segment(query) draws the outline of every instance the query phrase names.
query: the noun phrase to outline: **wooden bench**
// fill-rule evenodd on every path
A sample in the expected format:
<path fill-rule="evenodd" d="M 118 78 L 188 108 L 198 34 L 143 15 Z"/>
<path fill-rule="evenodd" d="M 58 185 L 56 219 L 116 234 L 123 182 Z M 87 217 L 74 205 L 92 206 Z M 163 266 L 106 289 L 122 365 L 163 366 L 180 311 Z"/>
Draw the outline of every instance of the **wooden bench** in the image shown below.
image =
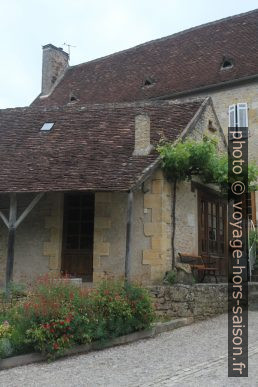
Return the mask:
<path fill-rule="evenodd" d="M 211 260 L 210 257 L 206 256 L 201 256 L 197 255 L 197 256 L 191 254 L 183 253 L 178 253 L 181 261 L 183 263 L 189 264 L 191 268 L 194 278 L 199 282 L 203 282 L 204 279 L 206 275 L 214 276 L 217 284 L 217 278 L 217 272 L 218 270 L 216 266 L 216 262 Z"/>

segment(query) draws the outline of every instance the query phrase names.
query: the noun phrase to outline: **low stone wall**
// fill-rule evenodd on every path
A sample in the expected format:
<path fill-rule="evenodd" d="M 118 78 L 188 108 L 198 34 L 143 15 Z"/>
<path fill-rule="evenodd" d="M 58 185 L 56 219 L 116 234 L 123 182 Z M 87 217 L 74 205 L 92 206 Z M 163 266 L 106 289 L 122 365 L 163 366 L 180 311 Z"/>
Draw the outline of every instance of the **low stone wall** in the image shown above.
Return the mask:
<path fill-rule="evenodd" d="M 154 300 L 156 311 L 158 315 L 170 317 L 192 317 L 197 320 L 199 320 L 226 312 L 227 310 L 227 284 L 199 284 L 189 285 L 178 284 L 171 286 L 155 286 L 150 288 L 150 292 Z"/>

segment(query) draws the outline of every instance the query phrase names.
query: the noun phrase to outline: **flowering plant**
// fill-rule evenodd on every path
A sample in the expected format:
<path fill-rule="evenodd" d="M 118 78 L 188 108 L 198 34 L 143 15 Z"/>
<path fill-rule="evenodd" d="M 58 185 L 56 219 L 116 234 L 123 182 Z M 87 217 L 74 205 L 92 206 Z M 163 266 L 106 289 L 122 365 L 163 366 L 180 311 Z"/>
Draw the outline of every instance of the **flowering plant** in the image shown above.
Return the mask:
<path fill-rule="evenodd" d="M 65 349 L 69 348 L 73 343 L 73 335 L 71 331 L 71 326 L 72 316 L 70 315 L 64 319 L 56 320 L 52 320 L 48 323 L 37 325 L 28 330 L 27 330 L 26 334 L 29 342 L 33 343 L 35 348 L 41 352 L 48 355 L 49 358 L 53 358 L 63 353 Z"/>
<path fill-rule="evenodd" d="M 9 323 L 5 323 L 0 326 L 0 336 L 11 332 L 10 341 L 14 349 L 15 354 L 27 352 L 34 350 L 42 352 L 52 359 L 63 354 L 65 350 L 76 344 L 84 344 L 93 341 L 103 342 L 111 338 L 149 327 L 154 318 L 154 313 L 149 293 L 137 285 L 106 281 L 102 283 L 96 288 L 90 290 L 78 287 L 67 281 L 45 277 L 37 281 L 32 287 L 25 300 L 22 300 L 9 311 L 2 319 L 7 319 Z M 10 324 L 11 328 L 6 324 Z"/>

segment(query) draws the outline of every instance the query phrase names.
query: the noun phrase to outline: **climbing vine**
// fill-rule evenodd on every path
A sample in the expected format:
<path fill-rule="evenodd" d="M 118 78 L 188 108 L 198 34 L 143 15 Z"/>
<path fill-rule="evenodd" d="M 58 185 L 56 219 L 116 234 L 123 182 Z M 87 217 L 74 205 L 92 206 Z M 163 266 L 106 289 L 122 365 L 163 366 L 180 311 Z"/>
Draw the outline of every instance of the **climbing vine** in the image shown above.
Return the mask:
<path fill-rule="evenodd" d="M 175 268 L 175 246 L 174 246 L 176 222 L 175 221 L 176 199 L 176 188 L 178 183 L 182 181 L 190 181 L 193 176 L 199 176 L 204 183 L 216 184 L 220 186 L 222 193 L 226 193 L 231 177 L 228 173 L 228 155 L 218 153 L 218 145 L 216 140 L 205 136 L 200 142 L 193 139 L 188 139 L 184 141 L 180 141 L 175 144 L 163 141 L 158 145 L 157 149 L 161 157 L 162 163 L 162 167 L 168 180 L 172 182 L 173 186 L 172 219 L 172 268 Z M 252 163 L 244 170 L 248 175 L 249 190 L 256 190 L 255 184 L 257 180 L 258 170 L 256 164 Z"/>

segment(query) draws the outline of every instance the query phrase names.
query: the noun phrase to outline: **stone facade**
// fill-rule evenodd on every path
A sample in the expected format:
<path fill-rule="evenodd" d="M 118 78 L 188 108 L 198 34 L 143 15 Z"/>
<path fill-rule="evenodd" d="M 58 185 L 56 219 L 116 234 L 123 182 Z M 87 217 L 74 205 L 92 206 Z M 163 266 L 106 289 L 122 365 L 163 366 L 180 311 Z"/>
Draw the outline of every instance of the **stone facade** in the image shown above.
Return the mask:
<path fill-rule="evenodd" d="M 150 239 L 150 246 L 148 249 L 144 249 L 142 255 L 142 261 L 143 265 L 150 265 L 150 281 L 161 281 L 166 271 L 170 269 L 171 265 L 171 185 L 166 180 L 161 170 L 158 170 L 150 181 L 145 184 L 147 191 L 144 195 L 144 211 L 147 215 L 150 211 L 150 217 L 144 221 L 144 236 Z"/>
<path fill-rule="evenodd" d="M 227 295 L 228 289 L 227 284 L 202 284 L 188 285 L 179 284 L 171 286 L 156 286 L 149 289 L 152 296 L 157 314 L 161 316 L 174 317 L 176 318 L 181 317 L 192 317 L 197 320 L 199 320 L 214 316 L 226 312 L 228 307 L 227 300 Z"/>
<path fill-rule="evenodd" d="M 58 259 L 58 247 L 60 243 L 59 237 L 60 233 L 55 231 L 53 218 L 55 217 L 51 203 L 56 203 L 51 201 L 55 198 L 55 194 L 50 194 L 44 196 L 36 206 L 18 227 L 16 233 L 14 257 L 14 282 L 20 282 L 29 281 L 41 274 L 42 275 L 48 273 L 50 268 L 50 262 L 52 263 L 53 259 Z M 7 228 L 1 220 L 0 225 L 0 286 L 4 285 L 7 248 Z M 18 197 L 18 214 L 20 214 L 27 206 L 34 196 L 29 194 L 20 194 Z M 7 216 L 8 212 L 9 201 L 7 195 L 0 195 L 1 208 Z M 46 247 L 49 246 L 49 255 L 46 255 Z M 52 225 L 45 223 L 51 219 L 53 221 Z"/>
<path fill-rule="evenodd" d="M 144 189 L 134 193 L 133 218 L 132 255 L 130 276 L 132 280 L 145 284 L 161 282 L 165 272 L 171 268 L 171 188 L 160 169 L 144 184 Z M 63 193 L 51 193 L 45 195 L 17 229 L 15 247 L 14 281 L 29 281 L 38 276 L 49 272 L 55 274 L 59 273 L 61 268 L 63 210 Z M 125 270 L 126 226 L 127 202 L 127 193 L 100 192 L 95 194 L 94 240 L 93 253 L 93 282 L 108 278 L 123 279 Z M 187 211 L 194 211 L 192 216 L 196 219 L 195 205 L 188 200 L 188 196 L 194 195 L 190 189 L 190 185 L 185 183 L 179 186 L 177 213 L 177 226 L 176 241 L 179 250 L 193 252 L 192 245 L 197 243 L 197 233 L 192 224 L 184 223 L 188 216 Z M 7 249 L 7 229 L 3 222 L 0 222 L 0 260 L 2 268 L 0 282 L 4 283 L 5 264 Z M 21 206 L 19 213 L 24 209 L 33 197 L 32 195 L 17 196 Z M 6 215 L 9 203 L 7 195 L 3 200 L 1 196 L 1 209 L 5 209 Z M 184 199 L 188 201 L 187 206 Z"/>
<path fill-rule="evenodd" d="M 129 275 L 131 280 L 144 284 L 161 284 L 166 272 L 171 269 L 171 235 L 172 231 L 171 220 L 172 194 L 171 184 L 166 179 L 161 169 L 156 169 L 148 179 L 133 193 L 132 237 L 130 271 Z M 58 274 L 61 269 L 64 193 L 49 193 L 45 195 L 18 228 L 17 232 L 15 248 L 14 281 L 29 280 L 48 272 Z M 127 202 L 128 194 L 124 192 L 95 192 L 95 199 L 93 258 L 93 283 L 108 278 L 123 279 L 125 272 L 126 231 L 127 213 Z M 189 182 L 183 182 L 177 185 L 175 247 L 177 252 L 198 254 L 198 225 L 197 192 L 193 192 Z M 199 139 L 206 133 L 218 137 L 221 152 L 225 147 L 219 124 L 210 104 L 189 128 L 185 131 L 184 135 Z M 3 285 L 4 279 L 7 239 L 7 228 L 1 221 L 0 226 L 0 244 L 1 282 Z M 34 195 L 17 194 L 21 212 L 26 207 Z M 7 214 L 9 204 L 7 195 L 0 198 L 0 209 Z M 213 131 L 209 130 L 210 120 L 213 124 Z"/>
<path fill-rule="evenodd" d="M 48 258 L 48 268 L 50 273 L 57 274 L 60 272 L 61 264 L 62 242 L 63 218 L 63 193 L 52 194 L 47 194 L 47 205 L 50 210 L 49 215 L 46 215 L 45 220 L 45 228 L 46 232 L 49 236 L 48 241 L 44 242 L 43 249 L 43 255 Z"/>
<path fill-rule="evenodd" d="M 95 193 L 95 208 L 94 231 L 94 238 L 93 261 L 93 282 L 96 282 L 102 279 L 104 279 L 110 276 L 110 271 L 106 269 L 105 261 L 110 257 L 110 242 L 108 237 L 108 233 L 111 228 L 111 204 L 112 194 L 107 192 L 101 193 Z"/>
<path fill-rule="evenodd" d="M 249 131 L 250 135 L 248 144 L 249 150 L 249 159 L 257 162 L 258 136 L 258 81 L 252 81 L 254 82 L 238 85 L 225 87 L 217 90 L 197 93 L 191 96 L 181 98 L 181 100 L 188 101 L 197 97 L 205 97 L 210 96 L 212 98 L 217 115 L 226 138 L 227 140 L 229 120 L 228 109 L 230 105 L 245 102 L 248 104 L 248 113 Z M 258 219 L 258 192 L 256 192 L 256 219 Z"/>

